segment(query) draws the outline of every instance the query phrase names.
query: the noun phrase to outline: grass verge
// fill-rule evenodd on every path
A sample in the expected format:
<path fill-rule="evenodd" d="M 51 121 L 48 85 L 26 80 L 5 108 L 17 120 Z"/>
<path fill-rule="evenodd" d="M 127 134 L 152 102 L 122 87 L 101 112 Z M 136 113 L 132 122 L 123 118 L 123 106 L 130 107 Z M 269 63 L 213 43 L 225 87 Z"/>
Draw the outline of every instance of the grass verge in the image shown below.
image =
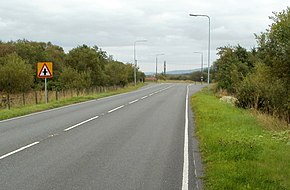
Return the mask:
<path fill-rule="evenodd" d="M 289 131 L 276 132 L 267 130 L 272 127 L 266 126 L 270 123 L 262 122 L 253 114 L 249 111 L 240 109 L 220 101 L 212 94 L 207 89 L 191 96 L 191 104 L 195 116 L 196 128 L 196 133 L 200 141 L 200 147 L 202 154 L 205 171 L 204 181 L 206 189 L 210 190 L 215 189 L 219 190 L 226 189 L 238 189 L 285 190 L 290 189 L 290 152 Z"/>
<path fill-rule="evenodd" d="M 8 109 L 2 110 L 0 110 L 0 120 L 8 119 L 11 118 L 28 114 L 45 110 L 61 107 L 67 105 L 73 104 L 90 100 L 95 99 L 97 99 L 114 95 L 129 92 L 137 89 L 145 85 L 144 83 L 141 83 L 136 86 L 130 86 L 117 90 L 109 91 L 95 94 L 87 96 L 82 96 L 74 97 L 58 101 L 52 101 L 47 104 L 41 104 L 26 106 L 17 108 L 13 108 L 9 110 Z"/>

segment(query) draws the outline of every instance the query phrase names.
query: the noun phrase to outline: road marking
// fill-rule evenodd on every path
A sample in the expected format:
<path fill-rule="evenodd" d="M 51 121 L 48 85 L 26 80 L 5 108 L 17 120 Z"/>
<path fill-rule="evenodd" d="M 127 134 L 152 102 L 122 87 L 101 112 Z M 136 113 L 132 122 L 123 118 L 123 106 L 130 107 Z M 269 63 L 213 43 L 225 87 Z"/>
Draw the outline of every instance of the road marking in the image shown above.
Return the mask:
<path fill-rule="evenodd" d="M 65 132 L 77 127 L 91 121 L 98 118 L 100 116 L 96 116 L 94 117 L 79 123 L 70 127 L 66 129 L 64 129 Z"/>
<path fill-rule="evenodd" d="M 197 176 L 196 163 L 194 156 L 193 155 L 194 167 L 194 171 L 196 179 L 196 189 L 199 190 L 198 177 Z"/>
<path fill-rule="evenodd" d="M 121 106 L 120 106 L 109 111 L 107 112 L 110 113 L 111 113 L 115 111 L 124 107 L 124 105 L 123 105 Z"/>
<path fill-rule="evenodd" d="M 32 143 L 26 146 L 20 148 L 16 150 L 6 154 L 0 157 L 0 161 L 1 160 L 7 157 L 19 152 L 24 150 L 35 145 L 39 143 L 38 141 L 33 143 Z"/>
<path fill-rule="evenodd" d="M 189 166 L 188 148 L 188 95 L 189 87 L 187 86 L 186 98 L 185 105 L 186 103 L 185 110 L 185 125 L 184 142 L 184 155 L 183 172 L 182 189 L 183 190 L 188 190 L 188 184 Z"/>
<path fill-rule="evenodd" d="M 60 107 L 46 110 L 42 111 L 29 114 L 25 115 L 12 118 L 4 120 L 1 120 L 0 123 L 2 123 L 11 121 L 24 118 L 33 116 L 43 114 L 50 112 L 53 112 L 54 111 L 63 109 L 72 107 L 84 104 L 95 102 L 97 100 L 87 100 L 89 101 L 81 102 L 73 104 Z"/>
<path fill-rule="evenodd" d="M 54 137 L 60 135 L 56 133 L 57 134 L 52 134 L 47 137 L 49 138 Z"/>
<path fill-rule="evenodd" d="M 51 109 L 38 112 L 16 117 L 4 120 L 1 120 L 0 123 L 8 122 L 14 120 L 20 119 L 37 115 L 42 114 L 49 112 L 56 111 L 54 110 L 59 110 L 67 108 L 89 103 L 107 99 L 128 94 L 141 92 L 147 90 L 148 90 L 157 86 L 161 86 L 164 84 L 160 84 L 156 85 L 144 87 L 140 89 L 133 91 L 119 94 L 107 97 L 92 100 L 84 101 L 86 102 L 81 102 L 69 105 L 56 108 Z"/>
<path fill-rule="evenodd" d="M 97 99 L 95 100 L 103 100 L 113 98 L 119 96 L 125 95 L 128 94 L 141 92 L 149 89 L 152 88 L 157 87 L 155 86 L 157 85 L 155 85 L 151 86 L 143 87 L 134 91 L 132 91 L 124 93 L 114 95 L 110 96 Z M 164 84 L 160 84 L 158 85 L 157 86 L 160 86 Z"/>
<path fill-rule="evenodd" d="M 148 95 L 150 96 L 155 95 L 153 94 L 155 93 L 151 93 L 151 94 Z"/>
<path fill-rule="evenodd" d="M 142 100 L 148 97 L 149 96 L 145 96 L 140 99 Z"/>
<path fill-rule="evenodd" d="M 139 99 L 137 99 L 128 103 L 131 104 L 135 103 L 139 101 Z"/>

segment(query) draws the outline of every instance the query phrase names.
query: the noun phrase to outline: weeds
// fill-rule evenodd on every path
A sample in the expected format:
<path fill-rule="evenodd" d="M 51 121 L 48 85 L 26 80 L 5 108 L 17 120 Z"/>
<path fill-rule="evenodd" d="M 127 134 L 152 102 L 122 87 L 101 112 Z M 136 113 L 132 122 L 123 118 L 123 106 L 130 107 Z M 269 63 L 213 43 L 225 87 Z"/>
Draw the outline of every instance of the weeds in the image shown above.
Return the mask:
<path fill-rule="evenodd" d="M 207 89 L 194 95 L 191 100 L 192 107 L 194 112 L 197 129 L 196 133 L 200 141 L 200 146 L 203 158 L 205 169 L 205 176 L 204 180 L 206 189 L 264 189 L 283 190 L 290 189 L 290 155 L 289 136 L 289 130 L 273 130 L 277 128 L 271 126 L 267 126 L 273 124 L 270 122 L 261 122 L 256 116 L 249 111 L 237 108 L 222 102 L 210 92 L 209 94 Z"/>

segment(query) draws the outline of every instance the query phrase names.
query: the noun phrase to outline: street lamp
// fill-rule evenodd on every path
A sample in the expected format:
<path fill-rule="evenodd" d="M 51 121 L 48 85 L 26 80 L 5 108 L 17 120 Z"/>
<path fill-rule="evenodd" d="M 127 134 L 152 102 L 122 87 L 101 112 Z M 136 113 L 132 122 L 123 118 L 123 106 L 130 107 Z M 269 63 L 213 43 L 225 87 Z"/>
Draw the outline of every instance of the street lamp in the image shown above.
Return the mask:
<path fill-rule="evenodd" d="M 210 76 L 209 77 L 210 73 L 210 17 L 207 15 L 192 14 L 189 14 L 189 16 L 200 17 L 207 17 L 209 22 L 209 26 L 208 39 L 208 78 L 207 82 L 208 81 L 207 83 L 209 84 Z"/>
<path fill-rule="evenodd" d="M 194 52 L 192 53 L 201 54 L 201 85 L 203 81 L 203 52 Z"/>
<path fill-rule="evenodd" d="M 134 43 L 134 83 L 136 87 L 136 77 L 137 79 L 136 72 L 137 63 L 136 56 L 136 43 L 141 42 L 147 42 L 147 40 L 136 40 Z"/>
<path fill-rule="evenodd" d="M 156 54 L 156 72 L 155 77 L 157 82 L 157 66 L 158 60 L 158 56 L 164 55 L 164 53 L 159 53 L 161 54 Z"/>

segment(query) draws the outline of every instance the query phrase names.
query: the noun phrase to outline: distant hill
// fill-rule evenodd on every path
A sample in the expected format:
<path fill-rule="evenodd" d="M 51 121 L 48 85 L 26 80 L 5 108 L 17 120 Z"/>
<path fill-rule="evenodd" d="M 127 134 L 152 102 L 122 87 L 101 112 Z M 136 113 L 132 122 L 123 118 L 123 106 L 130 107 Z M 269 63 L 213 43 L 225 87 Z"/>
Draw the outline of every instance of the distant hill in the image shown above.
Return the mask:
<path fill-rule="evenodd" d="M 193 72 L 200 71 L 200 69 L 195 69 L 191 70 L 179 70 L 169 71 L 165 74 L 173 75 L 188 74 L 189 74 Z"/>
<path fill-rule="evenodd" d="M 165 74 L 172 75 L 178 75 L 185 74 L 189 74 L 193 72 L 200 71 L 200 68 L 196 68 L 198 69 L 186 70 L 179 70 L 167 71 L 167 73 Z M 155 72 L 145 72 L 145 74 L 146 76 L 155 75 Z"/>

